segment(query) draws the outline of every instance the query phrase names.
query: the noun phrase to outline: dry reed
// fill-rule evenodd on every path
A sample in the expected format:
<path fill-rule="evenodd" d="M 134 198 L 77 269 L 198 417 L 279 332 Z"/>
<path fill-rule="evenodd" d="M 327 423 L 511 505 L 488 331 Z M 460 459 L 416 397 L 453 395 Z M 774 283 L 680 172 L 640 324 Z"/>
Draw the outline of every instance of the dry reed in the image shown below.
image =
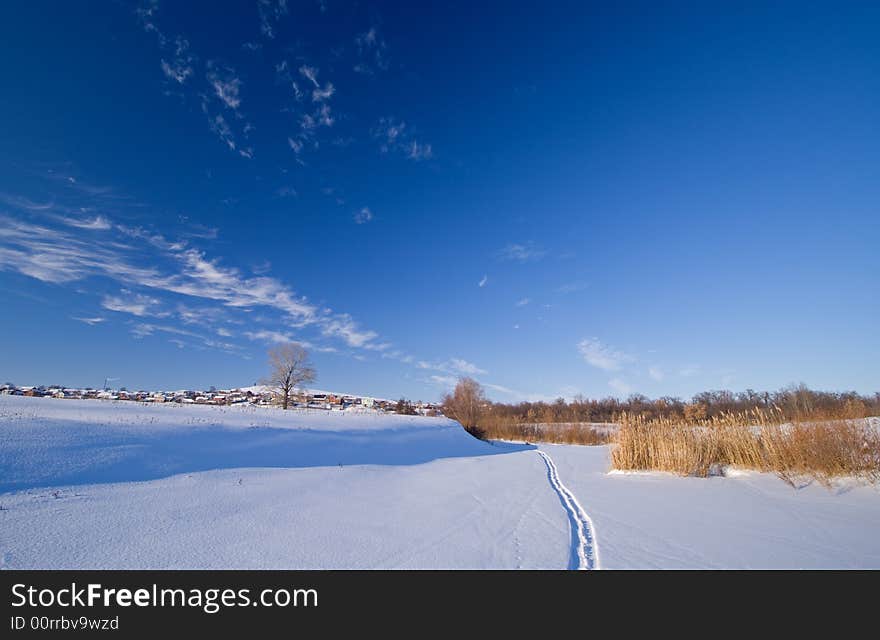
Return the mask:
<path fill-rule="evenodd" d="M 575 424 L 555 425 L 519 424 L 498 421 L 483 428 L 487 439 L 565 444 L 594 445 L 608 444 L 611 440 L 611 436 L 607 429 L 596 429 L 588 425 Z"/>
<path fill-rule="evenodd" d="M 880 433 L 864 420 L 843 420 L 784 423 L 779 409 L 769 411 L 759 410 L 738 414 L 726 414 L 694 423 L 685 423 L 669 419 L 647 420 L 640 416 L 622 415 L 612 454 L 612 467 L 623 470 L 659 470 L 685 475 L 706 476 L 726 466 L 776 473 L 792 485 L 798 477 L 812 477 L 827 486 L 833 477 L 854 476 L 876 481 L 880 478 Z"/>

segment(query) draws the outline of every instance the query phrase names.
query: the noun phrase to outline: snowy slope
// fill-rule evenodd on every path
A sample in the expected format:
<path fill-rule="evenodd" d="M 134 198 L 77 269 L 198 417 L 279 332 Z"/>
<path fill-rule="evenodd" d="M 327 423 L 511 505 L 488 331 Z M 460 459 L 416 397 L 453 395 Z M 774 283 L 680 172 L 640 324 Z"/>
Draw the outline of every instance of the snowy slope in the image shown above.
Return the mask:
<path fill-rule="evenodd" d="M 450 420 L 388 415 L 287 411 L 261 407 L 211 407 L 0 397 L 0 568 L 599 568 L 880 567 L 880 491 L 875 487 L 841 483 L 833 492 L 813 485 L 795 489 L 768 474 L 744 474 L 723 478 L 681 478 L 663 474 L 608 474 L 609 447 L 493 445 L 475 440 Z"/>
<path fill-rule="evenodd" d="M 306 467 L 360 464 L 415 464 L 439 458 L 486 455 L 498 450 L 465 434 L 458 424 L 448 419 L 376 414 L 300 410 L 284 412 L 276 408 L 244 405 L 225 407 L 137 403 L 124 401 L 70 400 L 0 396 L 0 422 L 4 439 L 0 451 L 0 491 L 61 484 L 151 480 L 177 473 L 241 467 Z"/>
<path fill-rule="evenodd" d="M 544 479 L 544 464 L 534 452 L 521 445 L 490 445 L 472 438 L 451 420 L 407 416 L 288 411 L 259 407 L 204 407 L 0 397 L 0 492 L 0 505 L 0 565 L 11 568 L 187 568 L 365 568 L 388 567 L 511 568 L 566 567 L 570 561 L 568 518 Z"/>

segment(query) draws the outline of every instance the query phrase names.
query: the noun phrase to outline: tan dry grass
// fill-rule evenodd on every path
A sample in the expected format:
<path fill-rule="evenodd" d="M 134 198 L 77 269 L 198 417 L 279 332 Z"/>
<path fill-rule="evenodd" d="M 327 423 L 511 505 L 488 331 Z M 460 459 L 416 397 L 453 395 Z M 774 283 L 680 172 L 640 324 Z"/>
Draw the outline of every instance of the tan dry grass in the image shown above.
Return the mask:
<path fill-rule="evenodd" d="M 880 434 L 863 420 L 829 420 L 783 424 L 780 411 L 754 411 L 744 414 L 728 414 L 694 424 L 683 423 L 668 419 L 646 420 L 638 416 L 623 415 L 612 455 L 612 468 L 626 470 L 660 470 L 684 475 L 707 476 L 717 467 L 729 466 L 775 473 L 791 484 L 798 477 L 811 477 L 826 485 L 835 477 L 854 476 L 876 481 L 880 478 Z"/>
<path fill-rule="evenodd" d="M 517 424 L 498 421 L 483 428 L 488 439 L 508 440 L 562 444 L 595 445 L 608 444 L 612 438 L 607 431 L 594 429 L 587 425 L 567 425 L 563 427 L 549 428 L 542 428 L 535 425 Z"/>

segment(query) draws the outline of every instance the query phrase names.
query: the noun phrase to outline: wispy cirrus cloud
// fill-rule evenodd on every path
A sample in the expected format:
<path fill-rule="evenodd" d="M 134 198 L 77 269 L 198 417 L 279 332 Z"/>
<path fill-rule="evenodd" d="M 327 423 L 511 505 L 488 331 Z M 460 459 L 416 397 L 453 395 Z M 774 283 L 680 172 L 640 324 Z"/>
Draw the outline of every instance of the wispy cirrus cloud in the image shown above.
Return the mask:
<path fill-rule="evenodd" d="M 161 317 L 189 323 L 194 316 L 215 327 L 228 320 L 220 311 L 228 313 L 247 313 L 254 309 L 267 309 L 278 315 L 278 321 L 289 326 L 316 331 L 319 335 L 340 340 L 349 347 L 372 350 L 384 350 L 388 344 L 378 341 L 378 332 L 362 328 L 354 318 L 308 301 L 279 280 L 265 275 L 246 276 L 237 268 L 228 266 L 185 241 L 172 241 L 157 233 L 134 227 L 110 223 L 112 230 L 103 226 L 63 228 L 22 221 L 0 215 L 0 270 L 14 271 L 44 282 L 61 283 L 101 278 L 121 284 L 124 288 L 117 294 L 105 295 L 99 300 L 103 308 L 135 317 Z M 185 305 L 166 304 L 162 297 L 168 296 L 202 302 L 203 308 L 196 314 L 184 311 Z M 129 239 L 129 244 L 111 241 L 111 233 Z M 205 309 L 214 309 L 214 319 Z"/>
<path fill-rule="evenodd" d="M 374 26 L 364 32 L 359 34 L 354 38 L 358 53 L 358 61 L 353 68 L 355 72 L 367 75 L 371 75 L 379 71 L 388 70 L 387 46 L 385 41 L 379 33 L 378 27 Z"/>
<path fill-rule="evenodd" d="M 326 336 L 342 338 L 350 346 L 378 350 L 384 350 L 388 345 L 373 342 L 379 337 L 375 331 L 361 329 L 349 314 L 336 314 L 331 318 L 325 318 L 320 322 L 321 333 Z"/>
<path fill-rule="evenodd" d="M 242 102 L 241 89 L 243 83 L 233 69 L 210 59 L 203 66 L 185 37 L 168 33 L 158 26 L 159 3 L 151 0 L 140 5 L 135 12 L 144 30 L 155 35 L 160 55 L 159 66 L 165 78 L 177 89 L 168 93 L 194 97 L 198 100 L 208 122 L 209 128 L 229 149 L 248 159 L 254 156 L 253 148 L 247 144 L 248 134 L 253 127 L 240 110 Z"/>
<path fill-rule="evenodd" d="M 186 325 L 196 325 L 204 327 L 222 336 L 229 336 L 233 334 L 223 326 L 230 323 L 236 324 L 242 322 L 232 317 L 230 313 L 223 307 L 201 304 L 195 306 L 181 302 L 173 308 L 173 315 Z"/>
<path fill-rule="evenodd" d="M 306 139 L 313 138 L 317 129 L 322 126 L 330 127 L 335 123 L 330 107 L 323 103 L 317 110 L 311 113 L 302 114 L 300 121 L 301 137 L 305 137 Z"/>
<path fill-rule="evenodd" d="M 188 40 L 180 36 L 170 36 L 158 27 L 158 1 L 151 0 L 142 4 L 135 11 L 142 26 L 146 32 L 154 34 L 161 54 L 160 63 L 160 68 L 167 79 L 179 85 L 185 84 L 189 78 L 194 77 L 197 58 L 191 51 Z"/>
<path fill-rule="evenodd" d="M 481 288 L 485 287 L 488 282 L 488 275 L 484 275 L 480 280 L 478 283 L 478 287 Z"/>
<path fill-rule="evenodd" d="M 312 98 L 314 102 L 322 102 L 332 97 L 335 92 L 335 88 L 333 84 L 328 82 L 323 88 L 315 88 L 312 92 Z"/>
<path fill-rule="evenodd" d="M 237 77 L 232 69 L 228 68 L 222 68 L 213 63 L 209 63 L 209 69 L 207 75 L 207 79 L 213 90 L 216 97 L 228 108 L 234 111 L 240 107 L 241 103 L 240 91 L 242 83 L 241 79 Z"/>
<path fill-rule="evenodd" d="M 255 154 L 252 147 L 240 141 L 248 139 L 248 134 L 254 127 L 243 115 L 240 109 L 242 103 L 241 90 L 243 83 L 233 68 L 209 60 L 207 64 L 206 80 L 211 88 L 211 93 L 201 95 L 201 108 L 208 118 L 210 128 L 230 150 L 235 151 L 244 158 L 252 159 Z M 224 111 L 230 115 L 230 120 L 224 115 Z"/>
<path fill-rule="evenodd" d="M 268 330 L 264 329 L 257 331 L 245 331 L 244 335 L 250 339 L 277 344 L 291 343 L 296 341 L 296 338 L 292 333 L 274 330 Z"/>
<path fill-rule="evenodd" d="M 487 390 L 493 392 L 517 399 L 531 402 L 546 401 L 551 401 L 560 395 L 526 394 L 503 385 L 478 380 L 479 384 Z M 457 384 L 460 378 L 455 375 L 447 375 L 433 374 L 422 380 L 427 384 L 439 387 L 446 391 L 451 391 Z"/>
<path fill-rule="evenodd" d="M 240 148 L 235 134 L 224 116 L 218 113 L 211 115 L 206 103 L 203 103 L 203 109 L 206 115 L 208 115 L 210 128 L 230 150 L 238 152 L 242 157 L 253 158 L 253 149 L 249 147 Z"/>
<path fill-rule="evenodd" d="M 93 218 L 78 219 L 76 218 L 65 217 L 61 220 L 67 225 L 84 229 L 99 230 L 108 230 L 112 228 L 112 225 L 106 217 L 99 215 Z"/>
<path fill-rule="evenodd" d="M 257 331 L 247 331 L 243 334 L 252 341 L 259 341 L 270 344 L 275 344 L 298 343 L 305 347 L 314 351 L 326 353 L 335 353 L 339 350 L 333 347 L 317 345 L 309 341 L 304 340 L 289 332 L 269 330 L 261 330 Z"/>
<path fill-rule="evenodd" d="M 411 364 L 415 362 L 415 357 L 400 350 L 395 349 L 393 350 L 386 350 L 381 353 L 381 357 L 384 359 L 390 359 L 397 360 L 405 364 Z"/>
<path fill-rule="evenodd" d="M 293 187 L 285 186 L 281 186 L 276 191 L 276 195 L 282 198 L 293 197 L 297 197 L 298 195 L 297 191 Z"/>
<path fill-rule="evenodd" d="M 313 102 L 322 102 L 328 100 L 335 92 L 335 88 L 332 82 L 327 82 L 322 88 L 317 78 L 319 71 L 316 67 L 306 65 L 302 65 L 299 69 L 301 75 L 313 84 L 313 89 L 311 94 Z M 295 96 L 300 100 L 302 95 L 298 85 L 294 81 L 292 85 L 295 92 Z"/>
<path fill-rule="evenodd" d="M 149 323 L 136 323 L 131 328 L 130 333 L 137 338 L 141 338 L 153 335 L 156 331 L 192 337 L 200 337 L 195 333 L 178 327 L 167 325 L 160 325 Z"/>
<path fill-rule="evenodd" d="M 17 209 L 29 211 L 46 211 L 51 210 L 55 207 L 55 203 L 51 201 L 45 202 L 39 202 L 33 201 L 25 197 L 4 193 L 0 193 L 0 202 Z"/>
<path fill-rule="evenodd" d="M 257 5 L 260 30 L 261 34 L 270 39 L 274 39 L 276 35 L 277 26 L 281 19 L 288 14 L 288 9 L 287 0 L 258 0 Z"/>
<path fill-rule="evenodd" d="M 141 294 L 135 293 L 127 289 L 122 289 L 119 295 L 111 296 L 104 296 L 101 302 L 101 306 L 105 309 L 112 311 L 126 313 L 141 317 L 146 316 L 167 317 L 171 313 L 163 310 L 161 301 L 157 298 Z"/>
<path fill-rule="evenodd" d="M 305 96 L 305 92 L 301 88 L 298 81 L 294 77 L 291 64 L 285 58 L 274 65 L 276 83 L 282 85 L 290 87 L 294 98 L 296 102 L 301 102 Z"/>
<path fill-rule="evenodd" d="M 420 369 L 425 369 L 460 375 L 466 375 L 470 376 L 477 375 L 484 375 L 489 372 L 468 361 L 460 358 L 451 358 L 445 361 L 439 362 L 418 361 L 416 366 Z"/>
<path fill-rule="evenodd" d="M 298 140 L 291 137 L 288 137 L 287 141 L 290 148 L 298 155 L 303 150 L 304 144 L 301 140 Z"/>
<path fill-rule="evenodd" d="M 430 144 L 421 143 L 415 140 L 413 140 L 408 143 L 406 150 L 406 156 L 410 159 L 418 161 L 421 160 L 433 158 L 433 152 L 432 145 Z"/>
<path fill-rule="evenodd" d="M 458 382 L 458 378 L 454 376 L 444 375 L 431 375 L 426 379 L 429 383 L 441 386 L 448 389 L 453 389 Z"/>
<path fill-rule="evenodd" d="M 298 114 L 299 130 L 296 134 L 287 136 L 287 143 L 297 156 L 300 164 L 305 164 L 299 157 L 306 148 L 316 148 L 320 146 L 318 138 L 319 131 L 323 128 L 332 128 L 336 121 L 332 108 L 329 102 L 337 90 L 332 82 L 326 82 L 322 88 L 318 80 L 319 71 L 318 67 L 302 64 L 298 70 L 299 74 L 306 83 L 310 83 L 313 87 L 311 92 L 312 104 L 309 111 L 304 111 L 302 106 L 297 105 L 293 108 L 284 109 Z M 296 103 L 302 103 L 305 93 L 293 78 L 288 64 L 286 60 L 276 65 L 276 76 L 283 82 L 289 83 L 293 90 Z"/>
<path fill-rule="evenodd" d="M 243 355 L 241 347 L 235 344 L 214 339 L 194 331 L 167 324 L 159 324 L 144 322 L 137 322 L 132 325 L 129 332 L 134 338 L 139 340 L 158 334 L 176 336 L 167 340 L 182 349 L 189 344 L 181 338 L 189 339 L 189 343 L 201 349 L 209 348 L 223 351 L 230 354 Z"/>
<path fill-rule="evenodd" d="M 531 299 L 527 297 L 525 297 L 520 299 L 515 303 L 516 308 L 517 307 L 521 307 L 529 305 L 531 303 Z"/>
<path fill-rule="evenodd" d="M 635 358 L 629 354 L 615 349 L 602 343 L 597 337 L 582 339 L 577 346 L 578 350 L 585 361 L 595 367 L 608 371 L 616 371 L 622 368 L 624 364 L 634 361 Z"/>
<path fill-rule="evenodd" d="M 305 64 L 299 67 L 299 72 L 303 77 L 307 79 L 313 84 L 315 88 L 319 88 L 319 84 L 317 78 L 319 71 L 316 67 L 309 66 Z"/>
<path fill-rule="evenodd" d="M 507 395 L 514 395 L 517 393 L 515 391 L 507 387 L 501 385 L 490 383 L 485 383 L 485 382 L 481 384 L 488 389 L 500 393 Z"/>
<path fill-rule="evenodd" d="M 73 319 L 88 325 L 93 326 L 97 325 L 106 321 L 105 317 L 71 317 Z"/>
<path fill-rule="evenodd" d="M 193 75 L 193 68 L 188 65 L 181 64 L 175 61 L 169 62 L 162 58 L 161 63 L 161 68 L 166 77 L 182 84 L 191 76 Z"/>
<path fill-rule="evenodd" d="M 155 34 L 159 42 L 160 47 L 166 46 L 167 42 L 167 38 L 163 32 L 159 30 L 156 19 L 159 5 L 158 0 L 144 0 L 133 10 L 142 26 L 146 32 Z"/>
<path fill-rule="evenodd" d="M 417 161 L 431 159 L 433 155 L 433 148 L 431 144 L 422 142 L 416 139 L 406 123 L 391 117 L 382 117 L 372 131 L 373 137 L 379 141 L 379 148 L 382 153 L 398 152 L 410 159 Z"/>
<path fill-rule="evenodd" d="M 523 263 L 541 260 L 547 253 L 544 249 L 536 245 L 532 242 L 528 242 L 524 244 L 514 243 L 508 244 L 497 252 L 496 256 L 499 260 L 506 261 L 513 261 Z"/>
<path fill-rule="evenodd" d="M 372 221 L 374 216 L 369 207 L 364 207 L 356 212 L 353 217 L 355 224 L 364 224 Z"/>
<path fill-rule="evenodd" d="M 175 37 L 172 47 L 167 45 L 162 47 L 169 53 L 168 61 L 163 57 L 160 61 L 160 67 L 167 78 L 181 85 L 187 82 L 188 79 L 194 75 L 194 65 L 196 61 L 194 55 L 190 51 L 189 43 L 185 38 L 179 37 Z"/>

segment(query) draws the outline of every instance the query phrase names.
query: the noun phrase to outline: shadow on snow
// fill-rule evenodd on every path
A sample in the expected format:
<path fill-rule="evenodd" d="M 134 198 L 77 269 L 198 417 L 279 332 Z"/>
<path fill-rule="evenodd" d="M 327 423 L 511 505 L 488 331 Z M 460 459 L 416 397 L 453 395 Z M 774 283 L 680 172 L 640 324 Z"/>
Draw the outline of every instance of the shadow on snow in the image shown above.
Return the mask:
<path fill-rule="evenodd" d="M 49 486 L 154 480 L 182 473 L 238 468 L 300 468 L 345 465 L 416 465 L 438 459 L 508 454 L 536 448 L 531 445 L 479 441 L 456 426 L 336 431 L 263 427 L 232 429 L 220 427 L 166 427 L 157 431 L 117 429 L 111 426 L 98 427 L 74 421 L 53 420 L 52 427 L 32 439 L 23 434 L 0 447 L 0 493 Z"/>

